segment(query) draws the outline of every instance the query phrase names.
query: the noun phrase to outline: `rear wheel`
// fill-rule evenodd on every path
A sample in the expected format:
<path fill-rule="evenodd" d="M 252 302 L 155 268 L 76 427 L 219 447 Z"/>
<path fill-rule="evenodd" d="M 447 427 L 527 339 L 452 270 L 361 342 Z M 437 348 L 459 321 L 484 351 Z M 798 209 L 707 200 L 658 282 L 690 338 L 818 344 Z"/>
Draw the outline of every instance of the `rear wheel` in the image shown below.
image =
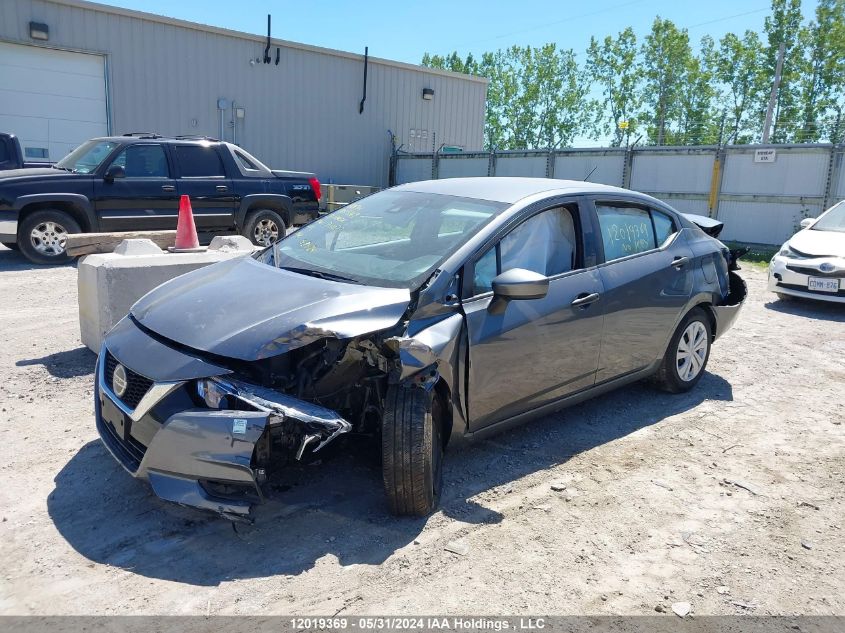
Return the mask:
<path fill-rule="evenodd" d="M 261 246 L 268 246 L 272 244 L 285 236 L 286 228 L 284 220 L 277 212 L 267 209 L 252 211 L 247 217 L 244 225 L 242 234 L 255 244 Z"/>
<path fill-rule="evenodd" d="M 65 212 L 57 210 L 40 210 L 27 215 L 20 225 L 18 236 L 18 245 L 22 254 L 35 264 L 59 264 L 66 263 L 70 259 L 66 251 L 68 234 L 81 233 L 81 227 L 70 215 Z"/>
<path fill-rule="evenodd" d="M 422 516 L 430 514 L 438 504 L 442 486 L 442 469 L 443 449 L 442 426 L 443 415 L 440 399 L 433 393 L 420 388 L 407 388 L 393 385 L 388 389 L 382 426 L 382 466 L 384 486 L 390 511 L 395 515 Z"/>
<path fill-rule="evenodd" d="M 689 312 L 681 322 L 671 340 L 662 362 L 655 376 L 655 381 L 660 388 L 668 392 L 679 393 L 692 389 L 702 377 L 709 358 L 712 336 L 712 330 L 709 318 L 702 308 L 695 308 Z"/>

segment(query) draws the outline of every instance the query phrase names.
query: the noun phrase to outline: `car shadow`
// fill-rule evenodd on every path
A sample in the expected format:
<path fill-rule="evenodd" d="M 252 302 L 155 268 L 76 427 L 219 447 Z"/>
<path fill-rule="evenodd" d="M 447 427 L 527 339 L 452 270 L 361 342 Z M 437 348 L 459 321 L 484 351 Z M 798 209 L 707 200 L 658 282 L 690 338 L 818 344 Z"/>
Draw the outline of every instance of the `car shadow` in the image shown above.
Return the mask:
<path fill-rule="evenodd" d="M 845 322 L 845 304 L 829 302 L 817 301 L 810 299 L 803 299 L 797 297 L 789 300 L 774 299 L 765 303 L 764 307 L 772 311 L 819 320 L 839 322 Z"/>
<path fill-rule="evenodd" d="M 86 347 L 80 347 L 75 349 L 59 352 L 38 358 L 20 360 L 15 363 L 16 366 L 21 367 L 37 365 L 43 365 L 50 375 L 60 378 L 68 378 L 91 375 L 93 373 L 96 362 L 96 355 Z"/>
<path fill-rule="evenodd" d="M 18 251 L 0 246 L 0 274 L 12 272 L 18 272 L 30 270 L 41 269 L 48 267 L 71 266 L 76 268 L 78 259 L 74 259 L 62 264 L 42 265 L 34 264 L 27 259 Z"/>
<path fill-rule="evenodd" d="M 427 547 L 428 535 L 419 536 L 430 519 L 422 518 L 397 518 L 389 515 L 383 497 L 378 450 L 372 442 L 352 436 L 335 443 L 335 450 L 311 464 L 297 464 L 284 470 L 282 476 L 272 479 L 269 502 L 256 508 L 254 524 L 230 524 L 226 519 L 159 501 L 147 486 L 124 473 L 98 440 L 82 447 L 55 477 L 55 487 L 47 499 L 48 511 L 59 532 L 74 549 L 93 562 L 120 567 L 142 576 L 205 586 L 235 579 L 298 574 L 311 568 L 324 556 L 334 556 L 342 566 L 358 564 L 377 565 L 404 547 Z M 473 524 L 498 523 L 504 516 L 474 499 L 481 493 L 562 464 L 575 455 L 610 442 L 709 400 L 732 401 L 732 387 L 723 379 L 707 372 L 694 391 L 679 395 L 663 394 L 644 384 L 632 385 L 492 438 L 447 453 L 440 513 L 457 521 Z"/>

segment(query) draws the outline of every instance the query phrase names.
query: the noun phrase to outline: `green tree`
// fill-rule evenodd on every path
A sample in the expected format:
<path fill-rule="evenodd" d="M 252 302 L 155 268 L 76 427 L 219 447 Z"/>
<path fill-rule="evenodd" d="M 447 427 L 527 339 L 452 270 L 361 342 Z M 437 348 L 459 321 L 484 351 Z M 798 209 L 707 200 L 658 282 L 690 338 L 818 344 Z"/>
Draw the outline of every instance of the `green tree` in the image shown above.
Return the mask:
<path fill-rule="evenodd" d="M 755 31 L 747 30 L 741 39 L 733 33 L 728 33 L 720 40 L 718 49 L 714 53 L 714 78 L 724 87 L 720 102 L 726 113 L 726 127 L 723 143 L 748 143 L 760 136 L 759 119 L 759 104 L 768 96 L 761 67 L 762 63 L 763 48 L 758 35 Z"/>
<path fill-rule="evenodd" d="M 785 47 L 782 77 L 776 97 L 770 141 L 774 143 L 790 142 L 800 127 L 800 108 L 799 104 L 801 71 L 805 66 L 803 62 L 804 51 L 800 35 L 802 21 L 801 0 L 772 0 L 772 14 L 765 18 L 764 27 L 768 43 L 764 50 L 764 68 L 766 85 L 771 89 L 775 76 L 779 48 L 782 42 Z M 760 108 L 764 119 L 769 93 L 767 93 Z"/>
<path fill-rule="evenodd" d="M 681 118 L 682 110 L 680 95 L 691 64 L 692 54 L 686 29 L 679 30 L 672 21 L 662 19 L 658 16 L 653 23 L 652 28 L 641 49 L 645 85 L 643 102 L 648 107 L 645 118 L 649 121 L 649 137 L 658 145 L 663 145 L 666 140 L 666 133 L 673 121 L 677 121 Z"/>
<path fill-rule="evenodd" d="M 628 143 L 636 128 L 635 114 L 641 106 L 640 85 L 640 69 L 637 57 L 637 38 L 632 28 L 628 27 L 615 37 L 607 36 L 600 42 L 592 36 L 587 53 L 586 67 L 591 79 L 601 87 L 604 101 L 596 106 L 599 112 L 596 131 L 605 136 L 612 134 L 611 146 L 620 146 L 623 142 Z"/>
<path fill-rule="evenodd" d="M 800 90 L 799 105 L 801 113 L 801 127 L 797 130 L 795 140 L 799 142 L 817 142 L 826 138 L 835 142 L 841 141 L 841 121 L 843 104 L 845 100 L 845 0 L 819 0 L 814 21 L 800 31 L 802 46 L 806 52 L 800 80 Z"/>
<path fill-rule="evenodd" d="M 714 144 L 719 140 L 722 115 L 714 108 L 718 90 L 714 87 L 715 61 L 714 42 L 708 35 L 701 40 L 701 51 L 699 56 L 691 56 L 687 58 L 678 95 L 680 113 L 676 131 L 666 133 L 669 143 L 677 145 L 691 145 Z"/>

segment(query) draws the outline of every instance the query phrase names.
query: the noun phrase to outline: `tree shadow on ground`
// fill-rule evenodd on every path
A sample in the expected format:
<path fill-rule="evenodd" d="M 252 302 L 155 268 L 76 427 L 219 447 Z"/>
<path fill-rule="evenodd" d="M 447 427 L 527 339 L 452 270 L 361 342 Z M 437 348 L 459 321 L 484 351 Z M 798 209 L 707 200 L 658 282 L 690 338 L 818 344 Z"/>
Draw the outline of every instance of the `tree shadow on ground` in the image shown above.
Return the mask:
<path fill-rule="evenodd" d="M 21 367 L 37 365 L 43 365 L 52 376 L 60 378 L 69 378 L 93 374 L 97 356 L 85 346 L 74 349 L 55 353 L 39 358 L 20 360 L 15 363 L 16 366 Z"/>
<path fill-rule="evenodd" d="M 256 508 L 254 525 L 233 525 L 224 519 L 159 501 L 145 485 L 126 474 L 98 441 L 83 446 L 55 477 L 55 488 L 47 499 L 49 513 L 58 530 L 73 548 L 91 561 L 120 567 L 143 576 L 209 587 L 233 579 L 300 574 L 326 555 L 334 555 L 342 566 L 381 563 L 398 550 L 414 543 L 429 519 L 399 518 L 389 516 L 383 497 L 378 450 L 362 438 L 349 437 L 318 462 L 287 468 L 281 477 L 273 480 L 269 502 Z M 478 494 L 562 464 L 572 457 L 688 410 L 707 400 L 732 401 L 732 387 L 723 379 L 707 372 L 693 392 L 677 395 L 663 394 L 644 384 L 635 384 L 497 436 L 447 453 L 440 513 L 464 523 L 497 523 L 503 515 L 473 500 Z"/>

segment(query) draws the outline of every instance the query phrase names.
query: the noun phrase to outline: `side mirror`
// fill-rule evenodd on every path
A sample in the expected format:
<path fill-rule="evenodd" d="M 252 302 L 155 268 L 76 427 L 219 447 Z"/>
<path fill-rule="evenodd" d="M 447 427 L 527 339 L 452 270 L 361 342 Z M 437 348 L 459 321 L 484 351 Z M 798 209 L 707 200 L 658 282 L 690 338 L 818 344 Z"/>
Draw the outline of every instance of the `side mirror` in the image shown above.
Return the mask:
<path fill-rule="evenodd" d="M 104 178 L 107 182 L 113 182 L 115 179 L 124 178 L 126 177 L 125 168 L 119 165 L 113 165 L 108 168 Z"/>
<path fill-rule="evenodd" d="M 803 218 L 800 223 L 800 227 L 803 229 L 810 227 L 815 221 L 815 218 Z"/>
<path fill-rule="evenodd" d="M 539 299 L 547 296 L 549 285 L 549 278 L 538 273 L 524 269 L 515 268 L 503 272 L 492 280 L 492 286 L 494 294 L 494 298 L 489 307 L 491 314 L 502 314 L 508 301 L 519 300 Z"/>

